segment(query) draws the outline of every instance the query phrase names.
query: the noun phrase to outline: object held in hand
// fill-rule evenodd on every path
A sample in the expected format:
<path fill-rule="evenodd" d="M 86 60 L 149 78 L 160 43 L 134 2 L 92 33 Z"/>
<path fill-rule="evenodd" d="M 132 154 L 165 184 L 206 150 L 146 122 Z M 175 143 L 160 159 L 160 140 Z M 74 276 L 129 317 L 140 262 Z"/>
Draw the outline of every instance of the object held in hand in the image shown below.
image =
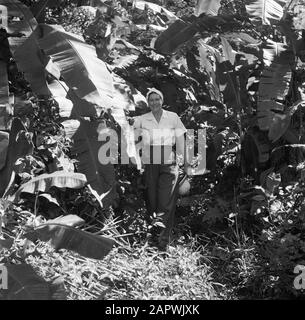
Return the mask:
<path fill-rule="evenodd" d="M 179 183 L 178 187 L 178 191 L 179 195 L 183 196 L 188 194 L 190 190 L 190 183 L 188 179 L 188 175 L 187 177 L 186 173 Z"/>

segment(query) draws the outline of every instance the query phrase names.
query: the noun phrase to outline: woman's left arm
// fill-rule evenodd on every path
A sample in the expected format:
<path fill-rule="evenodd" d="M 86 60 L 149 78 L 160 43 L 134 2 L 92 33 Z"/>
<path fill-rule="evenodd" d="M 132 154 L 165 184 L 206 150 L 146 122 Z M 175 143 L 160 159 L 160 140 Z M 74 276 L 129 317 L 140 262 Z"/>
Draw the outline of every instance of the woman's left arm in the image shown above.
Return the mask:
<path fill-rule="evenodd" d="M 175 128 L 176 148 L 177 159 L 179 164 L 184 164 L 184 168 L 187 172 L 187 168 L 191 165 L 189 165 L 190 159 L 188 159 L 188 155 L 186 141 L 186 134 L 187 130 L 178 115 L 177 115 Z"/>

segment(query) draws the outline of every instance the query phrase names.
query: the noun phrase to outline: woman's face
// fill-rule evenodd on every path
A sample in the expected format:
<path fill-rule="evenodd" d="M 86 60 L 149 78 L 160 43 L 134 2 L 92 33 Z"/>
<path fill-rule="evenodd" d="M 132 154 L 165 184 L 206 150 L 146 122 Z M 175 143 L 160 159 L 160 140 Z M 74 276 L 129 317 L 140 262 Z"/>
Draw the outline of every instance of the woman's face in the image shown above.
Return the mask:
<path fill-rule="evenodd" d="M 162 99 L 158 94 L 154 93 L 153 93 L 149 95 L 148 99 L 148 103 L 150 108 L 152 112 L 156 112 L 160 110 L 161 110 L 162 106 Z"/>

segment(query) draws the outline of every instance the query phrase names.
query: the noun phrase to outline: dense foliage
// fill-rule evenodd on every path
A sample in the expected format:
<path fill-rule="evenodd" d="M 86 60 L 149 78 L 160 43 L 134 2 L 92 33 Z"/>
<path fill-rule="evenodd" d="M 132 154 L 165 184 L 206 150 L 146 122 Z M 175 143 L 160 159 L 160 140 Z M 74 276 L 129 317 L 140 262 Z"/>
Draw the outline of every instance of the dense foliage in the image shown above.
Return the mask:
<path fill-rule="evenodd" d="M 1 11 L 2 21 L 8 21 L 1 30 L 0 57 L 0 200 L 0 249 L 4 252 L 0 262 L 13 264 L 9 267 L 10 281 L 16 286 L 22 274 L 35 275 L 30 265 L 44 278 L 39 280 L 47 298 L 53 297 L 58 284 L 49 284 L 60 270 L 61 258 L 79 266 L 74 279 L 67 275 L 61 284 L 70 287 L 70 298 L 77 298 L 77 288 L 82 288 L 81 298 L 165 298 L 288 298 L 302 296 L 293 286 L 294 266 L 304 264 L 304 111 L 304 4 L 300 1 L 269 0 L 225 1 L 131 1 L 127 0 L 91 1 L 58 0 L 54 1 L 4 1 L 0 4 L 8 7 L 8 17 Z M 147 108 L 144 97 L 149 87 L 156 87 L 164 92 L 166 108 L 179 114 L 187 128 L 207 130 L 207 171 L 204 175 L 191 177 L 191 195 L 178 200 L 177 217 L 173 247 L 168 252 L 168 261 L 147 245 L 147 241 L 159 223 L 158 217 L 146 217 L 142 180 L 135 165 L 102 165 L 98 160 L 98 150 L 105 143 L 99 139 L 108 128 L 115 129 L 122 136 L 121 153 L 132 143 L 128 138 L 128 117 L 146 112 Z M 133 287 L 133 278 L 150 276 L 137 265 L 149 265 L 151 256 L 159 257 L 152 273 L 157 281 L 149 286 L 144 282 Z M 162 278 L 171 279 L 172 275 L 162 273 L 167 263 L 171 265 L 170 272 L 189 275 L 182 279 L 179 291 L 174 284 L 165 287 Z M 32 296 L 31 283 L 24 279 L 26 286 L 19 298 Z M 91 259 L 100 259 L 93 276 L 88 275 Z M 108 273 L 102 285 L 98 283 L 100 272 L 106 268 Z M 56 259 L 60 262 L 46 271 L 46 267 Z M 132 263 L 128 267 L 123 263 L 132 255 Z M 194 278 L 186 271 L 194 267 Z M 185 254 L 184 265 L 178 263 Z M 11 291 L 3 296 L 11 298 Z M 49 241 L 53 249 L 43 242 Z"/>

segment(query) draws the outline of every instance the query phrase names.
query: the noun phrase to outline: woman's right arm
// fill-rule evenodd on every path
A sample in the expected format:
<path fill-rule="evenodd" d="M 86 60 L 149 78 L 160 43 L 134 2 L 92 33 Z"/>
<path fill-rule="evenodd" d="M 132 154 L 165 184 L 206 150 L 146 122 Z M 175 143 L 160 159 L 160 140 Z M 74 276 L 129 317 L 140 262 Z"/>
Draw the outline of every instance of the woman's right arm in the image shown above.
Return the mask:
<path fill-rule="evenodd" d="M 134 117 L 130 117 L 128 120 L 129 124 L 135 128 L 136 129 L 141 128 L 141 116 L 138 116 Z"/>

